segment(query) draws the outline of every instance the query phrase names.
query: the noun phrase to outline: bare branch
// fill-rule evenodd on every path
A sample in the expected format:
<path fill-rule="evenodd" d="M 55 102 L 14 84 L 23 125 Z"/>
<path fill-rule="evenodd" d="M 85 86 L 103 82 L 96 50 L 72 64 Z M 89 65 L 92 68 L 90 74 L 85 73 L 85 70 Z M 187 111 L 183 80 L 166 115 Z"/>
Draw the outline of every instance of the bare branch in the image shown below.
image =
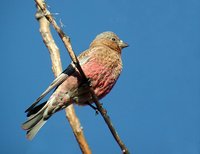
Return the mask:
<path fill-rule="evenodd" d="M 42 37 L 43 41 L 47 48 L 49 52 L 51 58 L 52 64 L 52 70 L 55 76 L 55 77 L 59 75 L 62 71 L 62 66 L 60 57 L 60 53 L 59 49 L 55 43 L 50 31 L 50 23 L 48 21 L 43 15 L 40 9 L 38 7 L 38 11 L 37 11 L 35 16 L 37 20 L 38 20 L 40 25 L 40 29 L 39 30 Z"/>
<path fill-rule="evenodd" d="M 106 111 L 102 106 L 94 92 L 93 88 L 90 84 L 86 76 L 81 67 L 76 55 L 74 54 L 70 41 L 69 37 L 65 34 L 57 24 L 55 20 L 53 18 L 49 12 L 46 8 L 44 4 L 39 2 L 39 0 L 35 0 L 36 3 L 40 8 L 44 14 L 46 18 L 52 25 L 55 29 L 63 42 L 65 46 L 68 51 L 71 58 L 73 62 L 76 66 L 82 76 L 83 80 L 84 80 L 88 87 L 90 87 L 90 92 L 99 112 L 100 112 L 106 123 L 116 141 L 120 147 L 122 151 L 124 154 L 128 154 L 129 152 L 125 145 L 122 141 L 114 128 L 110 119 Z"/>
<path fill-rule="evenodd" d="M 48 51 L 49 51 L 52 63 L 52 70 L 55 76 L 58 76 L 62 71 L 62 67 L 61 62 L 59 49 L 55 43 L 50 31 L 49 22 L 44 16 L 42 11 L 41 10 L 39 6 L 36 15 L 36 17 L 40 24 L 40 32 L 43 39 L 44 43 L 48 49 Z M 82 153 L 87 154 L 91 154 L 91 151 L 84 136 L 82 128 L 79 120 L 75 113 L 73 106 L 74 105 L 71 105 L 66 108 L 66 116 L 70 124 L 77 141 Z M 43 0 L 39 0 L 40 3 L 44 5 Z"/>

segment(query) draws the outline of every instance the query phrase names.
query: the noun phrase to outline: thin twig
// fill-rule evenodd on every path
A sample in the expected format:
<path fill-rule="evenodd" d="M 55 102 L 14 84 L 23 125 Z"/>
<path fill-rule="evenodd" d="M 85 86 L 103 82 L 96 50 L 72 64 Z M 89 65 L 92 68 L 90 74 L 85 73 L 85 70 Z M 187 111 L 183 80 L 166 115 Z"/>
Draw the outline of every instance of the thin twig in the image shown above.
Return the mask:
<path fill-rule="evenodd" d="M 49 21 L 46 19 L 41 11 L 40 7 L 37 7 L 38 9 L 36 13 L 36 17 L 40 24 L 40 32 L 43 39 L 44 43 L 48 49 L 48 51 L 49 51 L 52 63 L 52 70 L 55 76 L 58 76 L 62 71 L 62 67 L 61 62 L 59 49 L 55 43 L 53 37 L 52 37 L 49 25 L 50 25 Z M 91 151 L 87 142 L 84 136 L 83 132 L 82 127 L 78 118 L 74 110 L 73 105 L 71 105 L 66 108 L 66 116 L 69 122 L 77 141 L 80 148 L 83 154 L 91 154 Z M 43 3 L 43 0 L 38 1 L 38 2 Z"/>
<path fill-rule="evenodd" d="M 98 110 L 101 114 L 110 130 L 113 136 L 120 147 L 122 151 L 124 154 L 128 154 L 129 152 L 127 148 L 120 138 L 113 126 L 111 121 L 106 111 L 102 106 L 94 92 L 94 90 L 87 78 L 81 67 L 76 55 L 75 54 L 73 51 L 69 37 L 65 34 L 57 24 L 55 20 L 53 18 L 50 13 L 43 4 L 38 2 L 38 0 L 35 0 L 36 4 L 40 7 L 44 14 L 46 18 L 52 25 L 55 29 L 59 35 L 69 53 L 70 56 L 73 62 L 79 71 L 83 79 L 87 85 L 89 88 L 90 86 L 90 91 L 92 98 L 96 105 Z"/>

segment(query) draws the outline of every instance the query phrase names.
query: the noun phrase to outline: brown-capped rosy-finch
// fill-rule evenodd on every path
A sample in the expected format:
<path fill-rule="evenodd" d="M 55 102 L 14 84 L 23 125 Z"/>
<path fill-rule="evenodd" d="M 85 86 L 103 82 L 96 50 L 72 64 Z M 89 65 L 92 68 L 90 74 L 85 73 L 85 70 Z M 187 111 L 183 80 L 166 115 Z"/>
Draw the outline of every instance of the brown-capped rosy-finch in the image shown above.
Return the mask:
<path fill-rule="evenodd" d="M 53 114 L 58 111 L 65 108 L 72 103 L 80 105 L 86 105 L 92 102 L 92 98 L 88 90 L 84 84 L 81 76 L 79 72 L 74 65 L 71 63 L 50 85 L 32 105 L 26 110 L 28 119 L 24 124 L 23 122 L 22 128 L 27 131 L 27 138 L 31 140 L 37 133 L 40 129 Z M 104 32 L 96 36 L 96 37 L 90 45 L 89 49 L 81 53 L 78 57 L 81 66 L 88 79 L 90 79 L 92 85 L 94 89 L 96 96 L 100 99 L 110 92 L 112 88 L 115 84 L 121 72 L 122 68 L 121 52 L 123 48 L 129 46 L 121 40 L 119 38 L 115 33 L 111 32 Z M 54 88 L 56 89 L 50 97 L 48 101 L 36 106 L 36 104 L 50 92 Z"/>

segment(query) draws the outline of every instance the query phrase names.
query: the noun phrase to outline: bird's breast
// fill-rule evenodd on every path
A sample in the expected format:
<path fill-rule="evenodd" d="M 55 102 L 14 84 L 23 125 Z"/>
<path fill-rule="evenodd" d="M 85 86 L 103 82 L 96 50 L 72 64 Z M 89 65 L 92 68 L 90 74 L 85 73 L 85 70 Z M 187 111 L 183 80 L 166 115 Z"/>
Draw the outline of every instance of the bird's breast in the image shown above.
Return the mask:
<path fill-rule="evenodd" d="M 94 60 L 90 62 L 89 62 L 83 66 L 82 65 L 83 70 L 88 78 L 91 79 L 91 82 L 94 89 L 95 93 L 99 99 L 100 99 L 110 92 L 110 91 L 116 82 L 119 76 L 122 68 L 117 65 L 112 65 L 114 64 L 110 62 L 110 64 L 106 64 L 101 61 Z"/>

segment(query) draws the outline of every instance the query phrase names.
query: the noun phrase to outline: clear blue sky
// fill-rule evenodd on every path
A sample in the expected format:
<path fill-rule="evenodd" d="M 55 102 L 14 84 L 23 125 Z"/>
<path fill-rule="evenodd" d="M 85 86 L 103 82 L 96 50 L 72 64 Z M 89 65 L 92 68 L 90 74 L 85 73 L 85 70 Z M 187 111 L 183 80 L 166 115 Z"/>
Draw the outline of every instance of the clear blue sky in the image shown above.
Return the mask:
<path fill-rule="evenodd" d="M 60 14 L 55 16 L 57 21 L 61 20 L 65 25 L 64 30 L 71 38 L 72 44 L 77 54 L 86 49 L 97 33 L 109 30 L 116 32 L 124 41 L 131 45 L 123 51 L 123 59 L 124 69 L 115 87 L 109 95 L 102 100 L 119 134 L 131 152 L 135 154 L 200 154 L 200 32 L 200 0 L 152 0 L 124 0 L 78 1 L 68 0 L 62 1 L 48 1 L 51 12 Z M 49 120 L 32 142 L 28 141 L 25 137 L 25 133 L 20 127 L 21 123 L 26 119 L 24 111 L 40 94 L 54 78 L 51 69 L 51 63 L 48 52 L 42 41 L 38 28 L 38 24 L 34 17 L 36 11 L 34 1 L 26 1 L 7 0 L 1 2 L 0 9 L 1 24 L 0 33 L 1 50 L 0 54 L 1 82 L 0 143 L 0 153 L 5 154 L 46 154 L 65 153 L 79 154 L 80 150 L 76 142 L 63 111 L 58 113 Z M 115 142 L 101 116 L 95 116 L 95 112 L 88 107 L 76 107 L 77 114 L 80 118 L 87 139 L 94 154 L 111 153 L 121 153 L 119 148 Z M 69 57 L 56 33 L 53 33 L 61 51 L 63 69 L 70 63 Z"/>

